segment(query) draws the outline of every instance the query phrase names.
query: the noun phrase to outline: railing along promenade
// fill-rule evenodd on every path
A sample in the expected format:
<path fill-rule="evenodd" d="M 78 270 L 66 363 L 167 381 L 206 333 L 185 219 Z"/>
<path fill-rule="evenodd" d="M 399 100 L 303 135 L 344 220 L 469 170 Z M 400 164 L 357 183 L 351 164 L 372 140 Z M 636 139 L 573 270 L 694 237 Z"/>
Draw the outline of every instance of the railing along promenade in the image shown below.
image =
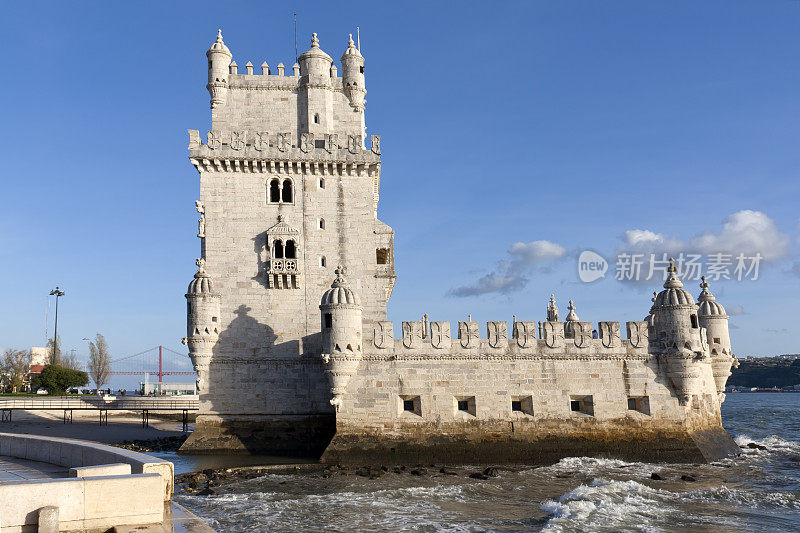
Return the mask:
<path fill-rule="evenodd" d="M 108 425 L 108 411 L 141 411 L 143 427 L 149 427 L 149 416 L 151 411 L 178 411 L 182 412 L 183 431 L 188 431 L 188 413 L 199 409 L 199 401 L 195 399 L 183 399 L 164 397 L 126 397 L 107 399 L 100 397 L 82 397 L 61 396 L 37 398 L 29 397 L 0 398 L 0 422 L 11 422 L 13 411 L 59 410 L 63 410 L 63 423 L 72 423 L 74 410 L 98 410 L 100 425 Z"/>

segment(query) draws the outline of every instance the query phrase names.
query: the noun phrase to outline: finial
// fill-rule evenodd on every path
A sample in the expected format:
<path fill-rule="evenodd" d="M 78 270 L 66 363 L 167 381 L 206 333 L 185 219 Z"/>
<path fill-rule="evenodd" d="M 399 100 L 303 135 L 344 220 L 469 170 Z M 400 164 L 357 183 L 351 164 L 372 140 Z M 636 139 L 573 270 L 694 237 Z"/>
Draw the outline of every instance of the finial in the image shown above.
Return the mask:
<path fill-rule="evenodd" d="M 471 322 L 471 314 L 468 314 L 468 321 Z"/>
<path fill-rule="evenodd" d="M 657 291 L 653 291 L 653 297 L 651 299 L 652 302 L 655 302 L 657 297 Z"/>
<path fill-rule="evenodd" d="M 331 287 L 340 287 L 346 284 L 345 276 L 346 272 L 346 267 L 339 265 L 335 270 L 336 278 Z"/>
<path fill-rule="evenodd" d="M 669 259 L 670 265 L 668 269 L 669 272 L 677 272 L 677 267 L 675 267 L 675 261 L 674 257 Z"/>
<path fill-rule="evenodd" d="M 512 314 L 513 322 L 515 325 L 517 322 L 515 313 L 513 316 Z"/>
<path fill-rule="evenodd" d="M 198 266 L 198 270 L 197 274 L 205 274 L 205 270 L 204 269 L 206 262 L 207 261 L 203 258 L 197 258 L 196 261 L 196 265 Z"/>
<path fill-rule="evenodd" d="M 317 33 L 312 33 L 312 47 L 319 47 L 319 40 L 317 36 Z"/>
<path fill-rule="evenodd" d="M 702 283 L 701 281 L 700 287 L 704 290 L 708 289 L 710 285 L 708 284 L 706 280 L 706 276 L 701 276 Z"/>
<path fill-rule="evenodd" d="M 667 270 L 668 270 L 669 274 L 663 286 L 668 289 L 673 288 L 681 288 L 684 286 L 677 275 L 678 268 L 675 265 L 675 259 L 670 257 L 670 265 Z"/>
<path fill-rule="evenodd" d="M 573 300 L 569 300 L 569 302 L 568 309 L 572 311 L 576 309 L 575 308 L 574 305 Z"/>
<path fill-rule="evenodd" d="M 352 38 L 352 34 L 350 32 L 349 36 L 349 40 L 348 45 L 349 47 L 353 47 L 355 43 L 354 42 Z"/>
<path fill-rule="evenodd" d="M 223 41 L 223 39 L 221 29 L 218 29 L 218 34 L 216 40 L 217 43 L 222 43 Z"/>

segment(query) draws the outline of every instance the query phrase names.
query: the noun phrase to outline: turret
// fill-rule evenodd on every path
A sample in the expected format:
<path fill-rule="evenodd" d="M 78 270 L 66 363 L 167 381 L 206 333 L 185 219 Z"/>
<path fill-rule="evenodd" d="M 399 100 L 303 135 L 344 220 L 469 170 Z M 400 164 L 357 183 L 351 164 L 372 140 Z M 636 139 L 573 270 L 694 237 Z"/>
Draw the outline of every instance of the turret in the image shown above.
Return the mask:
<path fill-rule="evenodd" d="M 575 330 L 579 321 L 579 318 L 575 312 L 576 309 L 572 300 L 570 300 L 568 308 L 569 312 L 565 320 L 564 328 L 565 332 L 565 338 L 575 338 Z"/>
<path fill-rule="evenodd" d="M 350 33 L 348 46 L 341 58 L 343 87 L 350 101 L 350 105 L 357 111 L 363 109 L 364 105 L 366 92 L 364 70 L 364 59 L 352 38 Z"/>
<path fill-rule="evenodd" d="M 656 337 L 650 341 L 656 343 L 657 351 L 666 365 L 668 374 L 678 395 L 681 405 L 688 405 L 692 395 L 700 393 L 700 366 L 703 362 L 705 355 L 697 313 L 697 306 L 692 296 L 685 290 L 677 275 L 674 259 L 670 259 L 669 274 L 662 291 L 657 294 L 653 306 L 653 321 Z"/>
<path fill-rule="evenodd" d="M 220 295 L 215 291 L 211 277 L 205 272 L 205 260 L 199 258 L 196 262 L 198 269 L 189 285 L 186 295 L 187 303 L 187 335 L 184 339 L 184 343 L 188 345 L 190 358 L 199 376 L 198 387 L 201 392 L 205 389 L 206 377 L 213 347 L 217 341 L 219 333 Z"/>
<path fill-rule="evenodd" d="M 319 48 L 319 40 L 316 33 L 313 33 L 311 48 L 302 54 L 298 58 L 301 75 L 311 78 L 319 78 L 329 80 L 330 76 L 330 69 L 333 62 L 332 58 Z"/>
<path fill-rule="evenodd" d="M 701 292 L 698 298 L 698 317 L 701 328 L 705 328 L 711 359 L 713 374 L 718 394 L 724 399 L 725 384 L 731 373 L 731 365 L 738 364 L 732 354 L 728 322 L 729 318 L 724 308 L 709 291 L 709 286 L 704 275 L 700 284 Z"/>
<path fill-rule="evenodd" d="M 330 288 L 323 295 L 320 306 L 321 314 L 322 346 L 322 357 L 326 368 L 325 372 L 328 377 L 332 397 L 331 402 L 338 410 L 350 379 L 355 372 L 362 358 L 362 308 L 357 294 L 350 288 L 345 279 L 346 270 L 342 265 L 335 270 L 336 278 Z"/>
<path fill-rule="evenodd" d="M 216 41 L 211 46 L 206 54 L 208 59 L 208 81 L 207 88 L 211 97 L 211 108 L 214 108 L 225 103 L 228 89 L 229 67 L 232 57 L 231 53 L 223 41 L 220 28 Z"/>

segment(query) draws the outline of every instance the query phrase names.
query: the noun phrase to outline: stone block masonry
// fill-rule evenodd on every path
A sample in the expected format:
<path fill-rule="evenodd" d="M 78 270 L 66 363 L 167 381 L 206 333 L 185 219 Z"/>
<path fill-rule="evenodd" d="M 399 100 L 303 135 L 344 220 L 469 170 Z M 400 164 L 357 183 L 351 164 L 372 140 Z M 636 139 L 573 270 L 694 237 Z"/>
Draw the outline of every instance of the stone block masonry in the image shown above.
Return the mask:
<path fill-rule="evenodd" d="M 550 462 L 566 455 L 602 455 L 641 460 L 713 460 L 739 450 L 721 426 L 720 407 L 733 358 L 725 312 L 703 283 L 699 306 L 678 280 L 675 266 L 644 320 L 625 323 L 611 322 L 581 322 L 572 301 L 565 321 L 559 321 L 556 300 L 552 296 L 544 321 L 489 321 L 484 330 L 474 321 L 408 321 L 396 326 L 386 320 L 386 308 L 395 282 L 393 230 L 377 218 L 381 171 L 381 137 L 366 132 L 364 57 L 351 38 L 341 57 L 341 74 L 315 35 L 289 76 L 281 62 L 274 71 L 265 63 L 258 75 L 249 61 L 242 75 L 220 33 L 207 53 L 212 126 L 203 139 L 199 131 L 189 129 L 189 159 L 200 175 L 198 270 L 187 291 L 187 345 L 199 377 L 201 404 L 196 430 L 180 450 L 185 453 L 274 453 L 321 456 L 324 461 L 383 462 L 436 459 L 447 462 L 505 461 Z"/>

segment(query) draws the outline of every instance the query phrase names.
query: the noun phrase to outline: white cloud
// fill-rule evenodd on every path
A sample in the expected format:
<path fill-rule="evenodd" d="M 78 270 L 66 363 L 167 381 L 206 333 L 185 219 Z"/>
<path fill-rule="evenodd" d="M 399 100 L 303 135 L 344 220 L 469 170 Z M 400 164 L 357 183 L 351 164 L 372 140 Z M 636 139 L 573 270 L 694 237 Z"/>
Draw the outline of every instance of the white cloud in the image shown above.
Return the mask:
<path fill-rule="evenodd" d="M 720 253 L 754 255 L 759 252 L 766 261 L 780 259 L 786 254 L 790 238 L 779 231 L 771 218 L 762 212 L 750 210 L 744 210 L 732 214 L 724 219 L 722 230 L 717 233 L 706 232 L 695 237 L 690 241 L 690 247 L 704 254 Z"/>
<path fill-rule="evenodd" d="M 448 291 L 447 295 L 458 297 L 474 296 L 491 293 L 507 294 L 521 289 L 529 282 L 527 274 L 535 268 L 548 268 L 555 262 L 567 255 L 567 249 L 560 245 L 544 240 L 540 240 L 527 243 L 519 242 L 512 244 L 507 253 L 511 259 L 499 261 L 496 270 L 479 278 L 474 284 L 457 287 Z"/>
<path fill-rule="evenodd" d="M 660 253 L 677 253 L 683 250 L 685 246 L 681 241 L 663 234 L 657 233 L 650 230 L 635 229 L 625 231 L 621 237 L 624 244 L 624 250 L 631 252 Z"/>
<path fill-rule="evenodd" d="M 740 305 L 736 305 L 736 306 L 727 307 L 726 312 L 731 316 L 737 316 L 745 314 L 744 308 Z"/>

